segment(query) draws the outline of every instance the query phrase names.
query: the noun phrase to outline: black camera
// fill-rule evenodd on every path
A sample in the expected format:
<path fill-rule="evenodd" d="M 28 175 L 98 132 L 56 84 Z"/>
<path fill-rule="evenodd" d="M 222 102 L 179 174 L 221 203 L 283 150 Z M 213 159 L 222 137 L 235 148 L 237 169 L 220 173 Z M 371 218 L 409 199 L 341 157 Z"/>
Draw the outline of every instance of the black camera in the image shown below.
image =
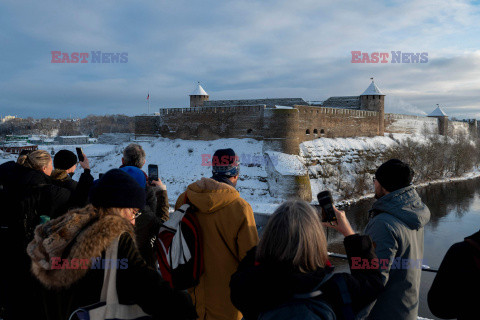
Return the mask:
<path fill-rule="evenodd" d="M 317 197 L 320 206 L 322 210 L 322 222 L 330 222 L 337 221 L 337 220 L 333 206 L 333 200 L 330 191 L 323 191 L 319 193 L 318 192 Z"/>

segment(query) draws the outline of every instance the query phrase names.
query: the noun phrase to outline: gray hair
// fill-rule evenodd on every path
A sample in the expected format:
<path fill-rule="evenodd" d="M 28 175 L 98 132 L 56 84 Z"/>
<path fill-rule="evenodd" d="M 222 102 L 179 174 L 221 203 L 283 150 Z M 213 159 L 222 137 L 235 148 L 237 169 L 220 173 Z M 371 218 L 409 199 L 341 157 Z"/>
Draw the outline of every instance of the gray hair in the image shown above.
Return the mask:
<path fill-rule="evenodd" d="M 316 210 L 306 202 L 302 200 L 291 200 L 285 202 L 277 208 L 270 218 L 266 226 L 262 237 L 259 243 L 256 254 L 256 260 L 261 263 L 287 263 L 293 266 L 297 271 L 306 273 L 314 271 L 325 266 L 328 259 L 327 246 L 325 232 L 321 223 L 320 217 Z"/>
<path fill-rule="evenodd" d="M 123 152 L 123 158 L 125 167 L 126 166 L 134 166 L 138 168 L 142 168 L 145 163 L 146 154 L 142 147 L 140 145 L 132 143 L 125 148 Z"/>

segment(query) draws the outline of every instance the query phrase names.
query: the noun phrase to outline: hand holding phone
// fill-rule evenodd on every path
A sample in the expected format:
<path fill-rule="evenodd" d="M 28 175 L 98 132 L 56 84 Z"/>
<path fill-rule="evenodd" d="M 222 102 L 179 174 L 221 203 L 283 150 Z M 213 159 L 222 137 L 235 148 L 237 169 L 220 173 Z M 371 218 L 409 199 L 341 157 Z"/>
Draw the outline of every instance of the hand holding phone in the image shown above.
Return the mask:
<path fill-rule="evenodd" d="M 322 222 L 333 222 L 337 220 L 333 206 L 333 200 L 330 191 L 326 190 L 328 191 L 323 191 L 319 193 L 318 192 L 317 198 L 320 206 L 322 210 Z"/>

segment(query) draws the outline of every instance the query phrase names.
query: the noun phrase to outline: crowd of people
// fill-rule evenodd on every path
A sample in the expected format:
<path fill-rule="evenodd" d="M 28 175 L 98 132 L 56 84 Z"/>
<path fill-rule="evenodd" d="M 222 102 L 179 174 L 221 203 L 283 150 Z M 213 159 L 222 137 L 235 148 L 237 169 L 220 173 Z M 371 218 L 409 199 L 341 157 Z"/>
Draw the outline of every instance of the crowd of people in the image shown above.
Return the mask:
<path fill-rule="evenodd" d="M 280 205 L 271 216 L 259 239 L 252 209 L 236 189 L 240 174 L 239 158 L 231 148 L 215 151 L 211 178 L 203 178 L 190 184 L 177 199 L 174 210 L 187 203 L 195 208 L 195 216 L 201 231 L 203 271 L 196 285 L 186 290 L 175 289 L 159 272 L 155 247 L 159 228 L 171 218 L 166 185 L 159 179 L 152 179 L 142 170 L 147 156 L 139 144 L 130 144 L 124 150 L 118 169 L 112 169 L 96 180 L 92 177 L 87 155 L 81 162 L 73 152 L 61 149 L 52 159 L 48 152 L 41 150 L 21 154 L 17 160 L 0 164 L 0 198 L 3 208 L 0 218 L 0 253 L 3 259 L 0 265 L 0 314 L 5 320 L 28 319 L 63 320 L 80 319 L 82 312 L 104 312 L 114 319 L 216 319 L 220 320 L 289 319 L 418 319 L 421 268 L 411 263 L 424 258 L 424 226 L 429 222 L 430 212 L 412 185 L 414 171 L 405 163 L 396 159 L 389 160 L 378 168 L 373 179 L 376 201 L 370 211 L 369 222 L 362 234 L 353 230 L 344 212 L 334 208 L 336 222 L 323 222 L 317 209 L 302 200 L 289 200 Z M 479 295 L 474 292 L 480 282 L 480 232 L 452 246 L 446 255 L 428 295 L 428 303 L 432 313 L 443 318 L 478 319 L 475 303 Z M 350 272 L 335 272 L 328 255 L 324 228 L 333 228 L 343 235 Z M 83 170 L 78 182 L 71 178 L 79 165 Z"/>

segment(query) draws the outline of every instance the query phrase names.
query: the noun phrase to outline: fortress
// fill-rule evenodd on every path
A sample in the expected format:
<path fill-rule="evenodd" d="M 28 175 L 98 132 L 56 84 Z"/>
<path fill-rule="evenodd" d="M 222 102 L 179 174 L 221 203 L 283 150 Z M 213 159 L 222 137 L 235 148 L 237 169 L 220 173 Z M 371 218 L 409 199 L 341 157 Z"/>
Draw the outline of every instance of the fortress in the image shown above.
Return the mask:
<path fill-rule="evenodd" d="M 210 97 L 199 83 L 190 97 L 190 108 L 161 108 L 158 114 L 135 116 L 135 133 L 136 137 L 147 136 L 158 136 L 191 140 L 212 140 L 222 138 L 251 138 L 263 141 L 264 152 L 275 151 L 298 156 L 300 143 L 323 137 L 333 138 L 340 137 L 376 136 L 388 133 L 422 133 L 426 132 L 450 135 L 461 133 L 477 136 L 479 129 L 476 120 L 460 121 L 451 121 L 439 106 L 427 117 L 384 113 L 385 96 L 373 81 L 360 96 L 331 97 L 321 103 L 308 102 L 301 98 L 252 99 L 240 100 L 209 100 Z M 275 165 L 267 166 L 267 171 L 273 180 L 268 182 L 271 190 L 281 190 L 274 183 L 285 185 L 297 185 L 298 187 L 281 196 L 298 196 L 305 199 L 311 199 L 308 177 L 279 175 L 275 170 Z"/>

